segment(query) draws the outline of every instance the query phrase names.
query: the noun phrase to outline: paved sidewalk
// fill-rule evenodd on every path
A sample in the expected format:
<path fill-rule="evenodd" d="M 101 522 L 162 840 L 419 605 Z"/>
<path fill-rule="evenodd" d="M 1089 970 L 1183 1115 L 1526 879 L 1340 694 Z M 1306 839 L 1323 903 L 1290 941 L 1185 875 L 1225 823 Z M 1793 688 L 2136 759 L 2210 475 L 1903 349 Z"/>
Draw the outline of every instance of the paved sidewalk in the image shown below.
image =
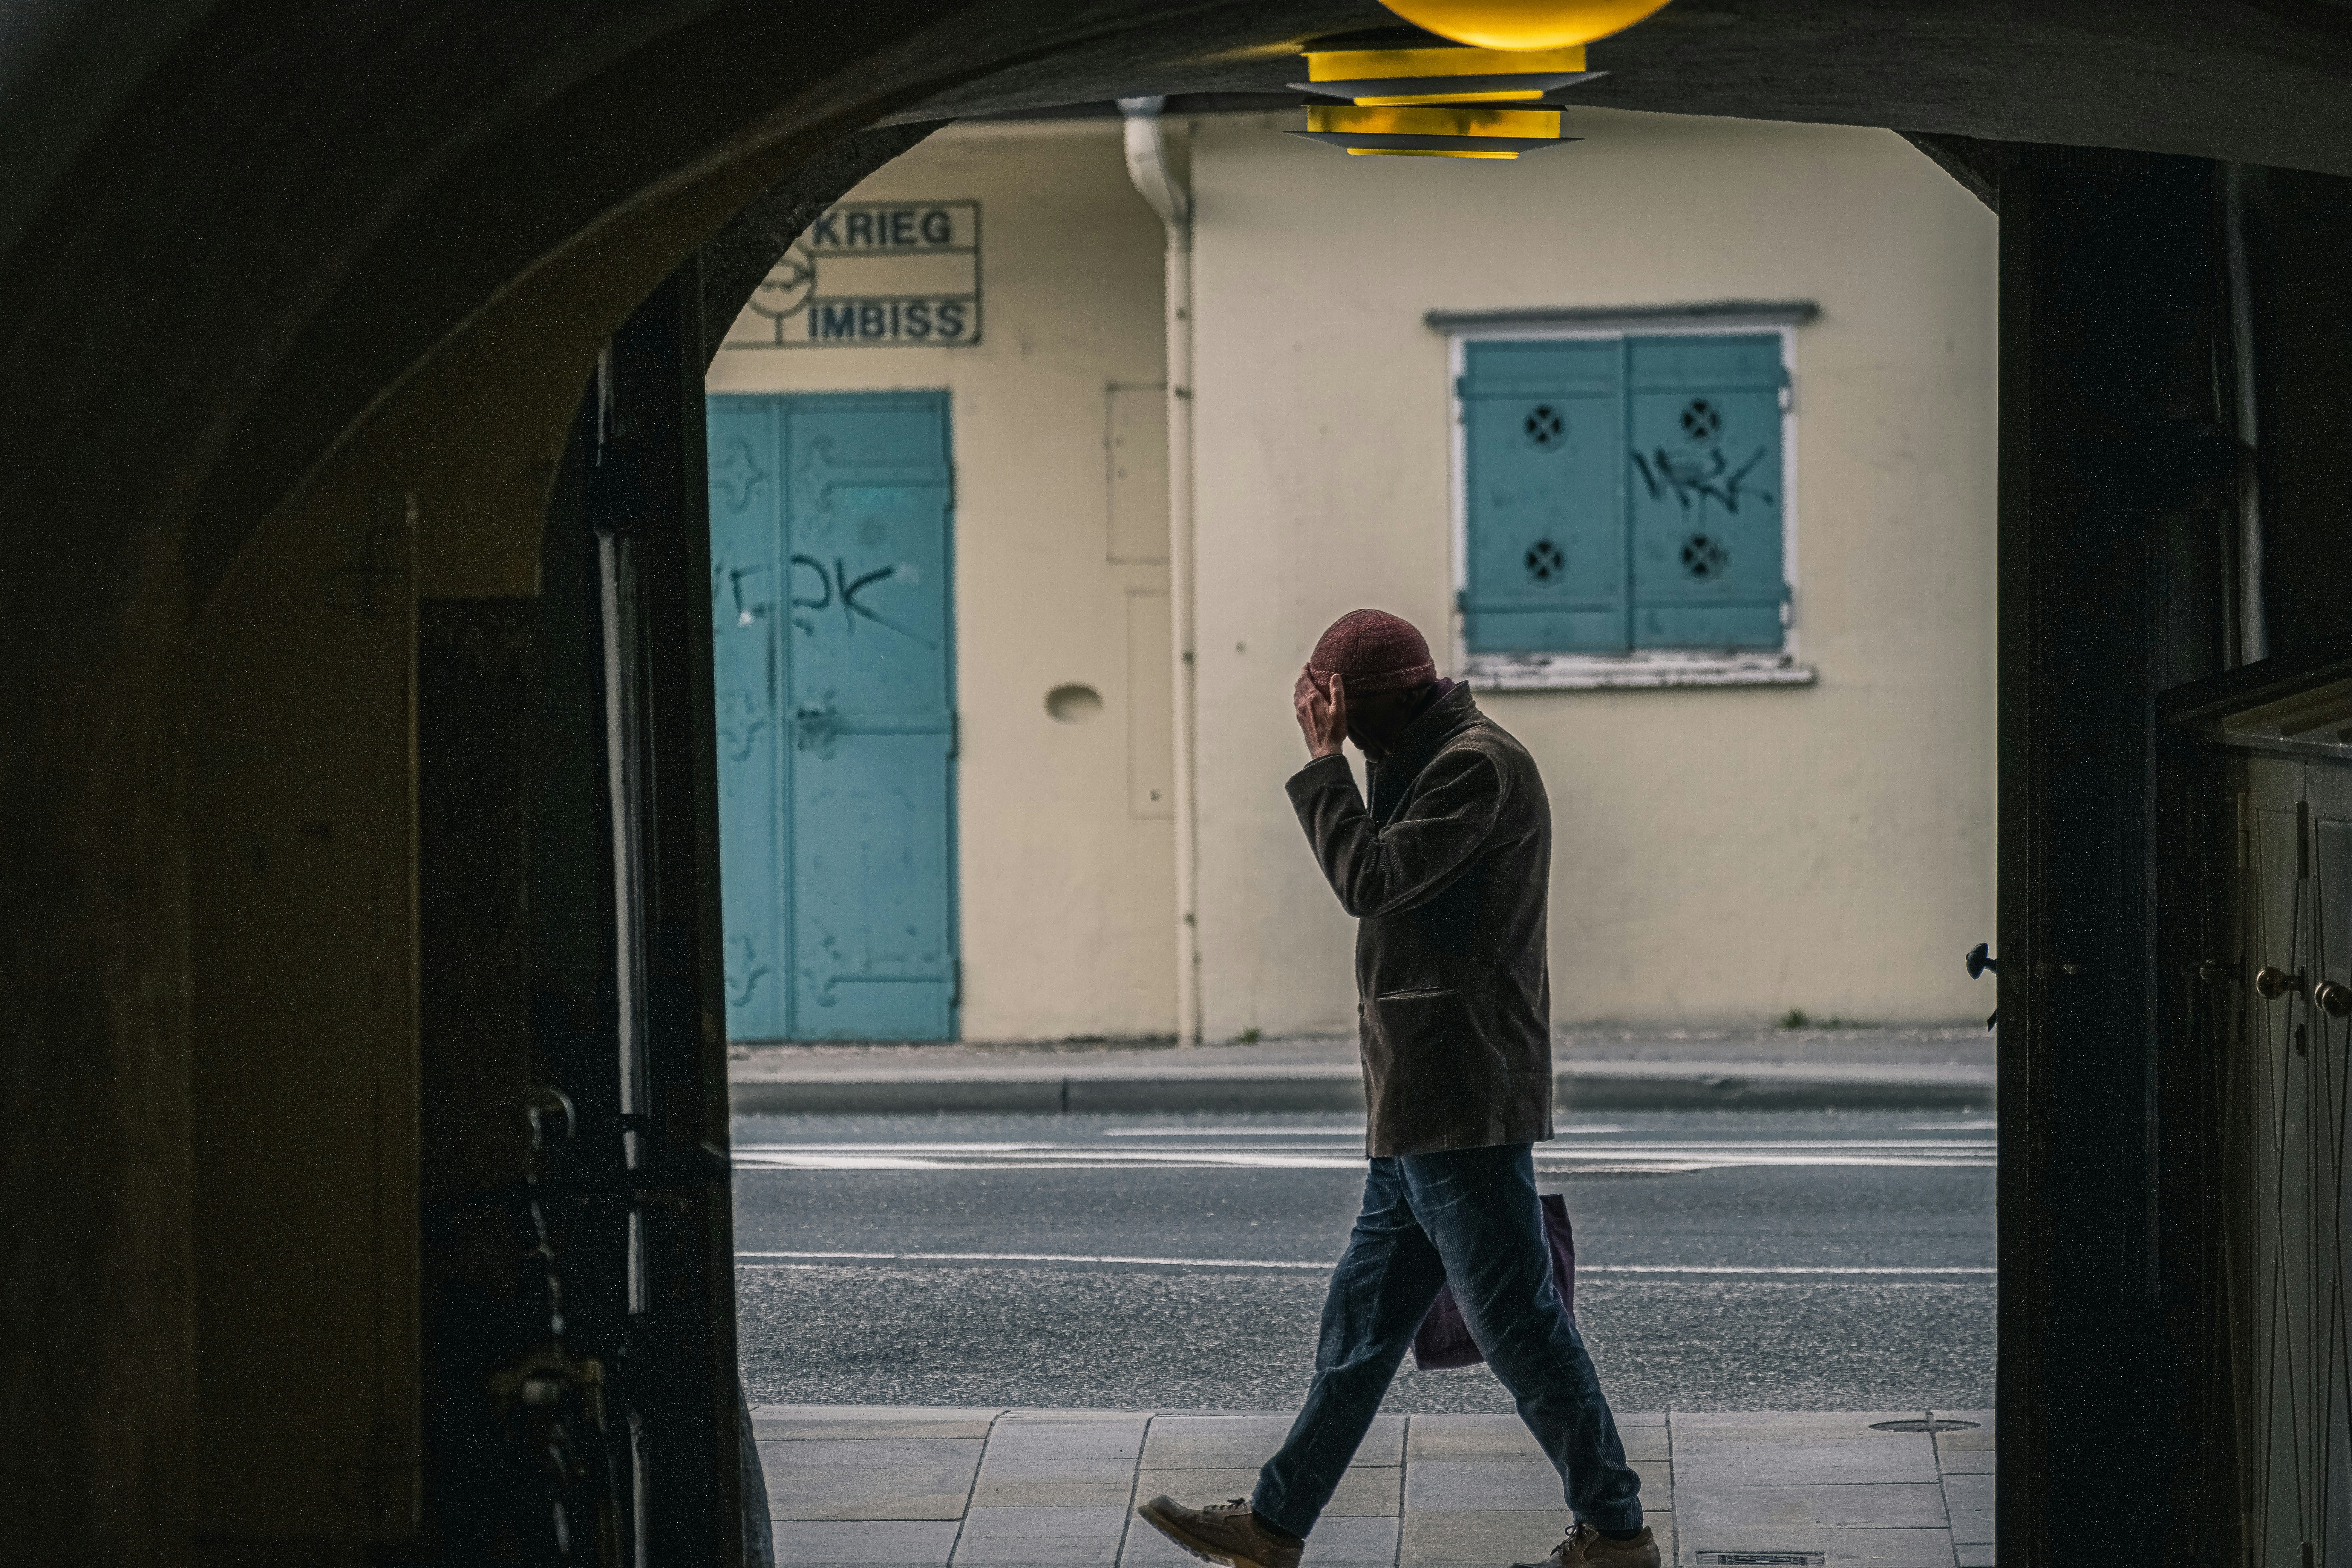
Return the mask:
<path fill-rule="evenodd" d="M 779 1563 L 883 1565 L 1184 1565 L 1194 1562 L 1131 1515 L 1134 1503 L 1161 1491 L 1194 1505 L 1246 1493 L 1292 1418 L 1283 1412 L 1133 1412 L 755 1405 L 751 1411 L 770 1493 Z M 1697 1568 L 1747 1564 L 1964 1568 L 1990 1564 L 1993 1415 L 1989 1411 L 1619 1413 L 1620 1426 L 1666 1562 Z M 1381 1415 L 1309 1544 L 1307 1565 L 1502 1564 L 1539 1560 L 1559 1538 L 1567 1519 L 1557 1478 L 1514 1415 Z M 1943 1432 L 1883 1430 L 1884 1423 L 1965 1423 Z"/>
<path fill-rule="evenodd" d="M 1361 1111 L 1361 1075 L 1353 1037 L 1296 1037 L 1254 1043 L 1185 1047 L 1144 1044 L 858 1046 L 787 1045 L 730 1047 L 730 1090 L 737 1112 L 933 1112 Z M 1995 1088 L 1992 1038 L 1982 1028 L 1703 1031 L 1568 1030 L 1554 1044 L 1558 1103 L 1582 1110 L 1730 1106 L 1795 1109 L 1824 1107 L 1990 1107 Z"/>

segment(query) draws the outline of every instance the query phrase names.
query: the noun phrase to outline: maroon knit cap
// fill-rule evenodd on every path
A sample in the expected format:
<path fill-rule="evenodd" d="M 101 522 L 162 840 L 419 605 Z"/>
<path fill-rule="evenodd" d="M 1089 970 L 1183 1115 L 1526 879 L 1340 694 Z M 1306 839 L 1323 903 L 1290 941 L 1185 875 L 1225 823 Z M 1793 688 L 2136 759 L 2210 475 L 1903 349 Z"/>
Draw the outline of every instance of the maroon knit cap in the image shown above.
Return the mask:
<path fill-rule="evenodd" d="M 1424 637 L 1411 623 L 1386 612 L 1364 607 L 1343 616 L 1324 632 L 1308 660 L 1308 668 L 1319 675 L 1340 674 L 1348 693 L 1368 695 L 1417 688 L 1436 680 L 1436 670 Z"/>

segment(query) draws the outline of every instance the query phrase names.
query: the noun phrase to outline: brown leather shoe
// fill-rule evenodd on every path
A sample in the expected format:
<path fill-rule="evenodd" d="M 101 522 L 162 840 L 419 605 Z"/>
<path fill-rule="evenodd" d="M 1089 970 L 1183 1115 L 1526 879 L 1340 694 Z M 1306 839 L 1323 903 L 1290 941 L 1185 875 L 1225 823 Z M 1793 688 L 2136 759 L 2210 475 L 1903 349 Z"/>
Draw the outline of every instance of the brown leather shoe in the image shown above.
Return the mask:
<path fill-rule="evenodd" d="M 1549 1556 L 1537 1564 L 1519 1564 L 1516 1568 L 1659 1568 L 1661 1559 L 1653 1531 L 1645 1526 L 1637 1537 L 1625 1541 L 1610 1541 L 1591 1524 L 1578 1523 Z"/>
<path fill-rule="evenodd" d="M 1181 1506 L 1162 1494 L 1138 1507 L 1137 1513 L 1171 1541 L 1199 1559 L 1231 1568 L 1297 1568 L 1303 1551 L 1303 1542 L 1285 1540 L 1271 1533 L 1255 1517 L 1246 1500 L 1239 1499 L 1197 1510 Z"/>

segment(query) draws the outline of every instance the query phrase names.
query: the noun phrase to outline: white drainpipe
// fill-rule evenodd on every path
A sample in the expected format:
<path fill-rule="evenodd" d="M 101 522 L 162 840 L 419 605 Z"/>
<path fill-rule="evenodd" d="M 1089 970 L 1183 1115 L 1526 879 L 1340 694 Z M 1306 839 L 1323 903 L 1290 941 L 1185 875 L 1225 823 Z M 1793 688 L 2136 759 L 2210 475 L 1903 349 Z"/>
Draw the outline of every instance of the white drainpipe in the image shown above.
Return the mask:
<path fill-rule="evenodd" d="M 1176 1035 L 1179 1044 L 1198 1044 L 1202 1033 L 1196 898 L 1197 868 L 1193 746 L 1194 710 L 1192 258 L 1192 198 L 1171 167 L 1161 114 L 1162 97 L 1118 100 L 1124 121 L 1125 160 L 1138 192 L 1162 221 L 1167 237 L 1165 269 L 1170 582 L 1174 693 L 1173 798 L 1176 902 Z"/>

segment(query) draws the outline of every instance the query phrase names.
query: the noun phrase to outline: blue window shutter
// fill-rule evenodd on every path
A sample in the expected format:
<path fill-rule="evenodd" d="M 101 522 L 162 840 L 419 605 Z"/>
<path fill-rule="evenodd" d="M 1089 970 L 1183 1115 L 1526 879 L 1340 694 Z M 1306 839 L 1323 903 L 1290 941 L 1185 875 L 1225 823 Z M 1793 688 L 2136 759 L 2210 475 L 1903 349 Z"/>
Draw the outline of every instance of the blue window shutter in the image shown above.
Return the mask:
<path fill-rule="evenodd" d="M 1781 391 L 1787 380 L 1777 334 L 1633 337 L 1626 340 L 1633 647 L 1713 649 L 1779 648 L 1783 643 L 1784 560 Z"/>
<path fill-rule="evenodd" d="M 1620 350 L 1614 342 L 1534 341 L 1465 344 L 1466 373 L 1460 384 L 1465 427 L 1467 507 L 1466 584 L 1462 599 L 1468 650 L 1480 653 L 1623 652 L 1628 645 Z"/>

